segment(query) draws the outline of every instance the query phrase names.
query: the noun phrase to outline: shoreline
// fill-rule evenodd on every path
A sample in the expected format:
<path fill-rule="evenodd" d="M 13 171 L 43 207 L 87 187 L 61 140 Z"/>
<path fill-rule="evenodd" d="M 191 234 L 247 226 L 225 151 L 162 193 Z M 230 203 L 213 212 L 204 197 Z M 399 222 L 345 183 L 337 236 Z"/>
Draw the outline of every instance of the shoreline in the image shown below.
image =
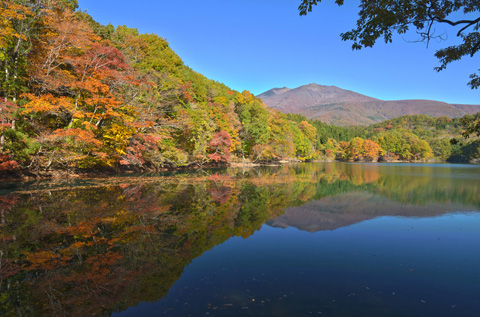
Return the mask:
<path fill-rule="evenodd" d="M 479 165 L 480 161 L 460 162 L 452 162 L 437 160 L 424 162 L 418 161 L 406 161 L 402 160 L 386 161 L 347 161 L 326 159 L 324 160 L 315 160 L 306 162 L 295 160 L 286 160 L 267 162 L 253 162 L 249 161 L 243 162 L 218 163 L 210 164 L 192 164 L 187 166 L 177 167 L 149 168 L 124 169 L 118 168 L 104 168 L 85 170 L 61 170 L 39 171 L 20 170 L 16 172 L 4 173 L 0 174 L 0 183 L 15 182 L 21 182 L 43 180 L 102 178 L 116 176 L 123 176 L 131 174 L 164 173 L 169 172 L 207 169 L 216 168 L 248 168 L 266 166 L 274 167 L 275 166 L 282 166 L 287 164 L 308 163 L 333 162 L 356 163 L 369 164 L 373 163 L 377 164 L 394 163 L 406 163 L 429 164 L 443 163 L 452 164 L 468 164 Z"/>

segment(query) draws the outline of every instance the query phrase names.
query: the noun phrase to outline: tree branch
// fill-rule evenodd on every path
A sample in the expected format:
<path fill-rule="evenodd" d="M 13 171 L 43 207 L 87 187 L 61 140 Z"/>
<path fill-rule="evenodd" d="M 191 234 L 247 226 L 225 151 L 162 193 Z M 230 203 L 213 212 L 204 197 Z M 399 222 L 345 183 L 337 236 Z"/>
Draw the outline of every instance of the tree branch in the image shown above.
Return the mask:
<path fill-rule="evenodd" d="M 472 49 L 470 55 L 470 57 L 474 57 L 472 56 L 477 52 L 480 47 L 480 41 L 478 41 Z"/>
<path fill-rule="evenodd" d="M 437 17 L 430 17 L 434 20 L 440 23 L 446 23 L 451 25 L 452 26 L 456 26 L 462 24 L 468 24 L 458 31 L 457 36 L 460 36 L 461 32 L 462 32 L 469 27 L 475 24 L 480 22 L 480 17 L 474 20 L 465 20 L 453 21 L 445 19 L 441 19 Z"/>

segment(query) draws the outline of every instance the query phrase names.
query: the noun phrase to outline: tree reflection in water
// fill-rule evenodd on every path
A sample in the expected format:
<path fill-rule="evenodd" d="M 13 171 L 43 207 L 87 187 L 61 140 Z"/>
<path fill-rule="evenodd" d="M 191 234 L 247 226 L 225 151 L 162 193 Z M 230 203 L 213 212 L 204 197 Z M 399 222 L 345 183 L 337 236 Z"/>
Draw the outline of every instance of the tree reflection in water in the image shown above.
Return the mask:
<path fill-rule="evenodd" d="M 234 236 L 248 237 L 266 222 L 275 226 L 293 226 L 308 231 L 329 230 L 383 215 L 430 216 L 457 210 L 478 210 L 480 206 L 480 169 L 471 166 L 403 164 L 394 165 L 327 163 L 312 163 L 274 167 L 261 167 L 247 170 L 229 169 L 220 171 L 159 177 L 153 176 L 115 178 L 92 180 L 79 186 L 69 183 L 18 184 L 18 189 L 0 197 L 1 240 L 0 267 L 0 313 L 7 315 L 73 315 L 108 314 L 134 306 L 141 302 L 155 301 L 165 296 L 173 284 L 181 275 L 186 265 L 206 251 Z"/>

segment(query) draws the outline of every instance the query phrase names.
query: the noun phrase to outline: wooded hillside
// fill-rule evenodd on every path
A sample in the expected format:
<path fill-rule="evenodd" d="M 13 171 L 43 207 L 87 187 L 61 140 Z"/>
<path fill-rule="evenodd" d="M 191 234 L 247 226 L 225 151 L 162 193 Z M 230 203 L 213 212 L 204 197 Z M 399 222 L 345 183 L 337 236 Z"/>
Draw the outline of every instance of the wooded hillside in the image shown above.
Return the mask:
<path fill-rule="evenodd" d="M 286 119 L 285 115 L 268 108 L 247 91 L 237 92 L 218 82 L 208 79 L 186 66 L 164 39 L 154 34 L 141 34 L 135 29 L 124 26 L 100 25 L 85 12 L 75 11 L 77 2 L 69 0 L 42 1 L 11 0 L 2 2 L 0 9 L 1 87 L 0 119 L 1 123 L 0 170 L 9 171 L 21 169 L 37 170 L 60 169 L 72 170 L 115 167 L 150 169 L 220 162 L 246 158 L 254 160 L 297 159 L 313 159 L 315 131 L 308 123 L 298 124 Z"/>
<path fill-rule="evenodd" d="M 9 0 L 1 2 L 0 11 L 0 173 L 58 171 L 73 172 L 99 170 L 154 170 L 187 166 L 200 166 L 248 160 L 257 161 L 332 159 L 375 161 L 379 158 L 424 161 L 436 156 L 442 160 L 449 159 L 456 151 L 448 148 L 448 138 L 462 134 L 460 118 L 444 124 L 450 130 L 441 137 L 429 128 L 397 129 L 396 119 L 368 128 L 335 127 L 294 114 L 285 114 L 265 106 L 262 101 L 247 91 L 237 92 L 223 84 L 207 78 L 186 66 L 164 39 L 154 34 L 141 34 L 135 29 L 124 26 L 100 25 L 85 12 L 79 11 L 75 0 Z M 479 156 L 478 144 L 469 144 L 470 148 L 464 153 L 461 146 L 457 148 L 458 156 L 464 161 Z M 435 119 L 425 116 L 424 124 L 438 124 L 448 119 Z"/>

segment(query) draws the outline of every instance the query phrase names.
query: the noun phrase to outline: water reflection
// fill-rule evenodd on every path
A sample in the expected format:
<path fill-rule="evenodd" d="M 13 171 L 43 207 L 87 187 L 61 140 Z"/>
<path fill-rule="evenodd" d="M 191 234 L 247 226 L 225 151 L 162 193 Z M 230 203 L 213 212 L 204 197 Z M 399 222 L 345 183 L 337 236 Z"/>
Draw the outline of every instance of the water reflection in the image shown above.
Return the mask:
<path fill-rule="evenodd" d="M 391 200 L 387 198 L 368 192 L 361 191 L 344 193 L 308 202 L 303 206 L 287 208 L 283 214 L 275 219 L 267 222 L 270 226 L 283 228 L 292 227 L 305 231 L 313 232 L 325 230 L 333 230 L 367 220 L 374 219 L 381 216 L 414 217 L 433 217 L 442 214 L 454 211 L 475 211 L 479 208 L 460 203 L 431 201 L 421 205 L 407 204 Z"/>
<path fill-rule="evenodd" d="M 350 278 L 357 279 L 350 266 L 351 258 L 341 256 L 341 249 L 345 250 L 343 230 L 357 230 L 353 224 L 382 216 L 431 217 L 458 211 L 480 210 L 480 168 L 470 165 L 429 165 L 411 164 L 397 165 L 318 163 L 240 170 L 236 169 L 164 176 L 130 177 L 60 182 L 45 182 L 29 184 L 9 184 L 0 198 L 1 240 L 0 251 L 0 313 L 8 315 L 67 315 L 108 314 L 123 311 L 139 314 L 138 310 L 126 310 L 143 302 L 155 302 L 169 294 L 159 307 L 146 308 L 150 314 L 161 308 L 167 311 L 176 301 L 188 298 L 197 302 L 199 309 L 235 314 L 243 311 L 240 303 L 253 300 L 241 288 L 257 289 L 258 303 L 269 301 L 272 314 L 278 309 L 293 314 L 300 309 L 308 314 L 308 292 L 296 291 L 295 300 L 285 307 L 276 296 L 279 286 L 290 297 L 288 289 L 311 288 L 308 281 L 326 279 L 325 292 L 315 293 L 315 302 L 327 301 L 329 291 L 342 292 L 328 276 L 332 266 L 318 267 L 313 271 L 311 266 L 326 260 L 336 262 L 338 276 L 351 274 Z M 206 277 L 184 267 L 196 267 L 199 262 L 206 261 L 201 273 L 220 262 L 224 264 L 223 283 L 212 283 L 215 287 L 205 287 Z M 331 236 L 312 241 L 311 234 L 265 227 L 265 222 L 274 227 L 295 227 L 301 230 L 326 234 L 325 230 L 334 230 Z M 194 296 L 196 288 L 216 298 L 228 291 L 238 302 L 207 302 L 207 296 Z M 311 249 L 292 258 L 283 252 L 297 252 L 314 241 L 331 246 L 320 252 Z M 291 281 L 281 285 L 266 277 L 278 275 L 278 263 L 291 274 Z M 373 231 L 365 229 L 356 238 L 360 242 Z M 251 270 L 252 262 L 262 266 L 262 272 Z M 359 248 L 376 243 L 367 239 Z M 250 250 L 247 257 L 236 246 Z M 385 299 L 378 294 L 371 298 L 380 302 Z M 240 267 L 248 268 L 237 275 L 233 274 Z M 194 313 L 193 308 L 187 305 L 185 313 Z M 393 229 L 383 222 L 380 227 Z M 252 276 L 259 282 L 250 283 Z M 220 261 L 219 257 L 234 260 Z"/>

